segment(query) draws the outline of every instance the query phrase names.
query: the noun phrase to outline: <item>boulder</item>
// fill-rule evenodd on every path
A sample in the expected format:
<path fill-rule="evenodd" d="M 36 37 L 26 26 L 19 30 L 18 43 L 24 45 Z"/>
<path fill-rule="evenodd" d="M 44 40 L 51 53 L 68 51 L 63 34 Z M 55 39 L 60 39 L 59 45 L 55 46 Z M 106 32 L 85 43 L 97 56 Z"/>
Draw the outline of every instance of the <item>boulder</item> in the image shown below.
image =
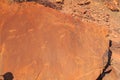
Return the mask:
<path fill-rule="evenodd" d="M 5 73 L 7 72 L 11 72 L 14 76 L 14 80 L 95 80 L 99 76 L 100 72 L 103 68 L 103 56 L 105 53 L 107 49 L 108 45 L 108 40 L 106 39 L 107 31 L 106 29 L 101 26 L 96 25 L 96 24 L 85 22 L 75 19 L 69 15 L 66 15 L 59 12 L 50 8 L 45 7 L 41 5 L 34 3 L 23 3 L 19 4 L 14 4 L 4 9 L 4 7 L 1 7 L 0 14 L 1 19 L 0 20 L 0 58 L 1 62 L 0 65 L 1 71 L 0 75 Z"/>

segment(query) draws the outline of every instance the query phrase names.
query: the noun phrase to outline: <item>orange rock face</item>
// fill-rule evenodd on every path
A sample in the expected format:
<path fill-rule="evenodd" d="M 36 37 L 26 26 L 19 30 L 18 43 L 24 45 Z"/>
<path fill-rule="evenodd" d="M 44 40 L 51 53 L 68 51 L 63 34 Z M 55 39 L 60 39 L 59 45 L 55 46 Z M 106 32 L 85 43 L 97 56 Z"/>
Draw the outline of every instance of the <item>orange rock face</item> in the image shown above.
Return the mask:
<path fill-rule="evenodd" d="M 76 20 L 70 16 L 65 15 L 58 12 L 52 9 L 43 7 L 43 6 L 37 4 L 31 3 L 24 4 L 24 3 L 19 5 L 15 4 L 10 6 L 4 10 L 3 11 L 5 12 L 0 12 L 0 18 L 1 16 L 0 25 L 0 37 L 1 41 L 0 46 L 0 50 L 1 64 L 0 62 L 1 69 L 0 69 L 2 74 L 6 73 L 7 72 L 12 72 L 14 76 L 14 80 L 95 80 L 98 76 L 103 67 L 102 63 L 103 61 L 103 55 L 105 52 L 108 46 L 108 41 L 105 37 L 107 33 L 105 29 L 100 26 L 98 26 L 95 24 L 84 22 L 79 21 L 81 20 Z"/>

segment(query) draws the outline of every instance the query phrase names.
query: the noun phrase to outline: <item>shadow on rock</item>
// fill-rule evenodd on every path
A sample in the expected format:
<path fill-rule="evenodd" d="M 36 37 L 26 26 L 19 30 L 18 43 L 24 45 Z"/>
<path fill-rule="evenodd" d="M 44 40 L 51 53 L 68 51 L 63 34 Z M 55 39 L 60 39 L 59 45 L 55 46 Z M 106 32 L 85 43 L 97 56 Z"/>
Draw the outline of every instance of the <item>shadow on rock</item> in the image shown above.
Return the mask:
<path fill-rule="evenodd" d="M 14 78 L 13 74 L 11 72 L 7 72 L 3 75 L 3 79 L 6 80 L 13 80 Z"/>
<path fill-rule="evenodd" d="M 109 43 L 108 52 L 107 50 L 108 57 L 107 55 L 108 59 L 107 62 L 103 69 L 102 73 L 98 76 L 96 80 L 102 80 L 105 76 L 105 75 L 110 73 L 112 70 L 113 69 L 111 69 L 107 71 L 107 69 L 111 66 L 111 62 L 112 52 L 110 49 L 110 48 L 112 45 L 112 41 L 110 39 Z"/>

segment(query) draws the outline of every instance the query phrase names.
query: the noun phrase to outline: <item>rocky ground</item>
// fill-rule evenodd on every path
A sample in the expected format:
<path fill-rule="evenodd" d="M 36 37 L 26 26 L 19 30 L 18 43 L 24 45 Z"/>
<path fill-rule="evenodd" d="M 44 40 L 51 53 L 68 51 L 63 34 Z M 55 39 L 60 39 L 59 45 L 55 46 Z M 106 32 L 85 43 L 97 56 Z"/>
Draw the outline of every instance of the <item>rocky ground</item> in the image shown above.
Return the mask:
<path fill-rule="evenodd" d="M 106 3 L 99 0 L 100 1 L 88 0 L 81 0 L 83 1 L 79 0 L 73 1 L 71 0 L 71 4 L 70 2 L 68 3 L 67 1 L 63 1 L 65 2 L 65 6 L 64 4 L 62 12 L 66 13 L 71 14 L 75 17 L 80 18 L 84 21 L 94 22 L 101 25 L 108 27 L 110 31 L 110 36 L 109 34 L 110 39 L 114 40 L 112 41 L 120 42 L 120 21 L 119 23 L 120 19 L 120 12 L 118 11 L 113 11 L 105 4 L 109 4 L 111 2 L 106 2 Z M 113 4 L 116 4 L 114 3 L 110 4 L 109 6 L 113 7 L 115 6 Z M 117 7 L 114 9 L 118 8 L 119 11 L 119 5 L 117 6 L 114 7 Z"/>

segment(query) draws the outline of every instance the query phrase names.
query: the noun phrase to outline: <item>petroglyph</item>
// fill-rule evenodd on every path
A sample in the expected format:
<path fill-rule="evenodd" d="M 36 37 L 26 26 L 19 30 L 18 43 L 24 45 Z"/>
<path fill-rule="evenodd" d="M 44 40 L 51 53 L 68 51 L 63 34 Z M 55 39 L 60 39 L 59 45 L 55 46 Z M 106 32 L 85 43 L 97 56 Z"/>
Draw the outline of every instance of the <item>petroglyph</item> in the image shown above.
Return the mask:
<path fill-rule="evenodd" d="M 17 31 L 15 30 L 17 29 L 12 29 L 8 31 L 11 33 Z"/>
<path fill-rule="evenodd" d="M 28 32 L 31 32 L 35 30 L 31 28 L 32 29 L 28 29 Z"/>

